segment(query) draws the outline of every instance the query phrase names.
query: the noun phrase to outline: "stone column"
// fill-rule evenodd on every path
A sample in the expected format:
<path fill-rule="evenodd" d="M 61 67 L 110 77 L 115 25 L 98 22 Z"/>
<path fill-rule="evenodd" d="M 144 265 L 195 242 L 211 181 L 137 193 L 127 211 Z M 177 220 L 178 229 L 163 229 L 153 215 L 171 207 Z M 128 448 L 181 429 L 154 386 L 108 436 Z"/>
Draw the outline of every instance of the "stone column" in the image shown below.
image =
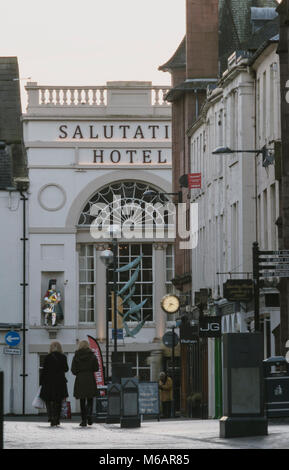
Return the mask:
<path fill-rule="evenodd" d="M 151 367 L 151 380 L 157 382 L 159 381 L 159 375 L 162 370 L 162 365 L 163 351 L 159 349 L 158 350 L 152 351 L 150 356 L 149 359 L 149 363 Z"/>
<path fill-rule="evenodd" d="M 95 271 L 96 277 L 95 300 L 95 311 L 96 333 L 96 337 L 100 342 L 105 341 L 106 335 L 106 268 L 100 258 L 101 252 L 107 248 L 104 245 L 98 244 L 95 245 L 96 255 L 96 262 Z"/>
<path fill-rule="evenodd" d="M 166 327 L 166 313 L 162 309 L 160 304 L 162 299 L 166 294 L 166 250 L 167 244 L 163 243 L 156 243 L 153 245 L 154 249 L 154 309 L 155 331 L 155 342 L 161 341 L 161 339 L 165 333 Z"/>

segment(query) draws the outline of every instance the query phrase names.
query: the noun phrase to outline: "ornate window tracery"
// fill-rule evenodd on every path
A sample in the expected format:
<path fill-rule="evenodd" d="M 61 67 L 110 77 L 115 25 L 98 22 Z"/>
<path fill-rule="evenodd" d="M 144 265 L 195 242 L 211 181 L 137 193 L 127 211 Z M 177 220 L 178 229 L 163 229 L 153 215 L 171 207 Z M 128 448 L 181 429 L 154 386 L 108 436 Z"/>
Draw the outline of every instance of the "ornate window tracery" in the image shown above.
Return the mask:
<path fill-rule="evenodd" d="M 133 223 L 137 226 L 142 226 L 146 224 L 153 226 L 168 225 L 169 217 L 175 215 L 175 209 L 174 205 L 167 196 L 149 184 L 136 181 L 120 181 L 109 184 L 96 193 L 86 204 L 80 216 L 78 224 L 79 227 L 87 227 L 94 223 L 100 227 L 103 225 L 117 224 L 122 226 L 129 222 Z M 156 193 L 152 198 L 146 198 L 143 194 L 147 191 L 152 191 Z"/>

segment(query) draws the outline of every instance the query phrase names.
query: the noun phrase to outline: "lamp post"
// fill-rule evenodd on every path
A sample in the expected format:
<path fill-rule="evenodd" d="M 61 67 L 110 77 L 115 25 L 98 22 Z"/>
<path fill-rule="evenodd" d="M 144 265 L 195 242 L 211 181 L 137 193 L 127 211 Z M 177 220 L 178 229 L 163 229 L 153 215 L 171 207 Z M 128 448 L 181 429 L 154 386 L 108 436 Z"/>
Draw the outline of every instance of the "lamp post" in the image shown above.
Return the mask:
<path fill-rule="evenodd" d="M 113 314 L 114 322 L 114 361 L 116 361 L 117 347 L 117 270 L 117 266 L 118 246 L 117 239 L 113 237 L 113 282 L 114 302 L 113 301 L 114 310 Z"/>
<path fill-rule="evenodd" d="M 113 311 L 114 333 L 114 356 L 117 352 L 117 286 L 117 269 L 118 247 L 118 240 L 117 240 L 121 233 L 121 228 L 117 225 L 110 225 L 108 228 L 108 233 L 110 237 L 113 237 L 112 243 L 113 245 L 113 251 L 109 250 L 105 250 L 101 253 L 100 258 L 106 267 L 106 287 L 107 291 L 106 300 L 106 377 L 108 380 L 109 348 L 109 323 L 108 306 L 109 302 L 108 281 L 108 270 L 111 265 L 113 265 L 113 278 L 114 306 Z"/>
<path fill-rule="evenodd" d="M 112 237 L 113 253 L 113 283 L 114 301 L 113 305 L 114 305 L 113 311 L 114 327 L 114 362 L 116 362 L 117 348 L 117 287 L 118 289 L 117 282 L 117 270 L 118 248 L 118 239 L 121 234 L 121 226 L 112 224 L 108 228 L 109 236 Z"/>
<path fill-rule="evenodd" d="M 263 167 L 266 167 L 274 163 L 274 156 L 272 153 L 273 149 L 269 149 L 265 146 L 264 145 L 261 149 L 249 150 L 233 150 L 228 147 L 219 147 L 215 149 L 212 153 L 214 155 L 228 154 L 241 153 L 251 153 L 256 155 L 256 157 L 261 154 L 262 156 L 262 163 Z"/>
<path fill-rule="evenodd" d="M 109 302 L 108 275 L 109 265 L 110 267 L 113 262 L 113 252 L 110 250 L 105 250 L 101 253 L 100 258 L 101 260 L 104 264 L 106 268 L 106 382 L 108 382 L 109 372 L 109 323 L 108 306 Z"/>

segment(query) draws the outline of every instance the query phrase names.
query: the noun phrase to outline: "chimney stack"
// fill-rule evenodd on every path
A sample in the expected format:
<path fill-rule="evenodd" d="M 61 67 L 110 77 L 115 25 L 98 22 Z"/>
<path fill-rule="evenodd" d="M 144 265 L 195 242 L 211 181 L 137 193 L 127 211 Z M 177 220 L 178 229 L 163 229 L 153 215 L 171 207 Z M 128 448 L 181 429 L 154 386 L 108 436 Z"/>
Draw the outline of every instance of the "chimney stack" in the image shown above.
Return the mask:
<path fill-rule="evenodd" d="M 186 45 L 187 79 L 206 78 L 216 78 L 218 75 L 218 45 L 219 41 L 218 34 L 219 25 L 218 16 L 218 0 L 186 0 L 187 16 Z"/>

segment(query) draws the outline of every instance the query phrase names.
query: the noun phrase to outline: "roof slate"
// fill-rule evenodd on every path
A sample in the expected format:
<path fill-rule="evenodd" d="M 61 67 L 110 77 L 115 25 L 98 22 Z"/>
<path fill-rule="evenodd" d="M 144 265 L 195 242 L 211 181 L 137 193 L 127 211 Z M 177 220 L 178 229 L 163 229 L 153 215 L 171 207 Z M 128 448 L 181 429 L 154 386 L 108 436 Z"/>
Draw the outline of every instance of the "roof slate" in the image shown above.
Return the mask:
<path fill-rule="evenodd" d="M 6 149 L 0 149 L 0 190 L 5 190 L 10 187 L 10 188 L 13 186 L 12 163 L 11 157 L 7 151 Z"/>
<path fill-rule="evenodd" d="M 245 50 L 249 42 L 252 35 L 251 9 L 252 7 L 263 8 L 275 8 L 279 3 L 275 0 L 219 0 L 219 19 L 220 25 L 219 48 L 220 68 L 221 74 L 226 70 L 228 57 L 236 50 Z"/>
<path fill-rule="evenodd" d="M 176 51 L 170 59 L 166 63 L 159 67 L 159 70 L 164 71 L 169 71 L 176 68 L 185 68 L 186 66 L 186 36 L 185 36 Z"/>
<path fill-rule="evenodd" d="M 12 186 L 13 178 L 18 177 L 27 177 L 27 171 L 26 155 L 23 144 L 23 131 L 21 119 L 21 106 L 19 80 L 19 75 L 18 62 L 16 57 L 0 57 L 0 141 L 5 141 L 8 146 L 8 151 L 1 150 L 0 161 L 0 188 L 4 189 Z"/>
<path fill-rule="evenodd" d="M 244 43 L 243 48 L 243 49 L 251 51 L 255 51 L 260 48 L 263 44 L 265 42 L 278 35 L 279 31 L 279 16 L 274 19 L 268 22 L 263 28 L 259 29 L 256 33 L 252 34 L 250 38 Z"/>

